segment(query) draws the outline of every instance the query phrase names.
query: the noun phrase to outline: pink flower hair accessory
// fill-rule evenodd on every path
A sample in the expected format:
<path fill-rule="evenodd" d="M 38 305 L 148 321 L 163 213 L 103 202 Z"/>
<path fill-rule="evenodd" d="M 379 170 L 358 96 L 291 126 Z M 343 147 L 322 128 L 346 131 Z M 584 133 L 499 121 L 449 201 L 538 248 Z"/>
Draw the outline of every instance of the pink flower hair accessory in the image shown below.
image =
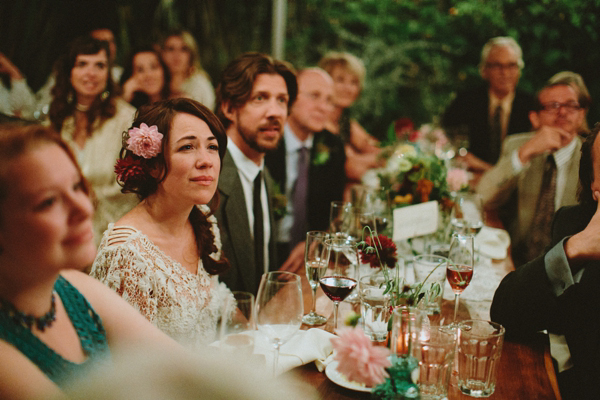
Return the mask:
<path fill-rule="evenodd" d="M 163 136 L 158 130 L 156 125 L 149 127 L 144 123 L 141 123 L 140 128 L 133 128 L 128 131 L 129 138 L 127 140 L 127 149 L 133 152 L 136 155 L 148 159 L 155 157 L 161 152 L 161 144 Z"/>
<path fill-rule="evenodd" d="M 365 384 L 367 386 L 373 387 L 383 382 L 389 376 L 385 369 L 392 365 L 388 357 L 390 353 L 386 347 L 374 346 L 371 341 L 360 328 L 344 328 L 337 331 L 338 337 L 331 339 L 332 344 L 335 351 L 334 359 L 339 362 L 337 370 L 349 380 Z"/>

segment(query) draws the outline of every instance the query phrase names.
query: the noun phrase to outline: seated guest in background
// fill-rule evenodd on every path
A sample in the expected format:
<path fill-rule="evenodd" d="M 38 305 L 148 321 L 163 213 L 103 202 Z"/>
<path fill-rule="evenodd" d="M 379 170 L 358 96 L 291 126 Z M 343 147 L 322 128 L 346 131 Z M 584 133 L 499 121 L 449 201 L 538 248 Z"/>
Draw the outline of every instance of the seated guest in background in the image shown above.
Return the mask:
<path fill-rule="evenodd" d="M 275 242 L 276 238 L 272 200 L 275 195 L 273 181 L 264 165 L 265 153 L 276 149 L 282 136 L 289 109 L 296 99 L 297 87 L 295 72 L 288 64 L 259 53 L 245 53 L 231 62 L 225 69 L 217 89 L 217 113 L 224 125 L 229 139 L 218 188 L 220 196 L 220 204 L 216 215 L 221 229 L 224 255 L 229 259 L 231 269 L 221 278 L 231 289 L 257 293 L 262 273 L 277 269 Z"/>
<path fill-rule="evenodd" d="M 203 104 L 210 109 L 214 111 L 215 103 L 215 96 L 214 89 L 211 83 L 210 78 L 201 66 L 200 57 L 197 44 L 192 34 L 186 31 L 179 31 L 168 35 L 162 44 L 162 56 L 170 71 L 172 77 L 171 84 L 171 91 L 175 96 L 184 97 L 189 97 Z"/>
<path fill-rule="evenodd" d="M 535 108 L 535 98 L 516 88 L 524 65 L 521 48 L 514 39 L 507 37 L 497 37 L 489 40 L 483 47 L 479 69 L 481 75 L 486 83 L 481 86 L 458 94 L 443 115 L 442 124 L 450 136 L 467 136 L 470 145 L 465 160 L 471 170 L 484 171 L 490 168 L 498 161 L 503 139 L 508 135 L 530 131 L 531 125 L 527 114 Z"/>
<path fill-rule="evenodd" d="M 579 134 L 584 118 L 584 111 L 579 104 L 577 92 L 570 85 L 562 84 L 547 85 L 538 92 L 538 110 L 530 112 L 530 119 L 535 132 L 511 135 L 504 141 L 502 154 L 497 164 L 483 175 L 476 190 L 481 196 L 486 209 L 497 210 L 511 236 L 512 242 L 512 254 L 517 266 L 538 256 L 550 242 L 550 225 L 554 212 L 562 206 L 575 204 L 581 143 Z"/>
<path fill-rule="evenodd" d="M 89 36 L 97 40 L 106 42 L 108 47 L 108 55 L 110 66 L 110 74 L 113 82 L 119 82 L 124 69 L 116 63 L 117 49 L 115 37 L 113 31 L 114 29 L 102 24 L 88 32 Z M 53 99 L 52 90 L 56 83 L 56 71 L 54 70 L 50 75 L 45 83 L 36 93 L 37 112 L 38 111 L 37 119 L 42 119 L 49 113 L 49 106 Z"/>
<path fill-rule="evenodd" d="M 548 82 L 550 84 L 568 84 L 574 88 L 578 95 L 579 103 L 585 113 L 584 116 L 584 120 L 581 126 L 580 133 L 585 134 L 590 131 L 587 121 L 587 113 L 592 103 L 592 99 L 590 94 L 581 75 L 571 71 L 562 71 L 551 77 Z"/>
<path fill-rule="evenodd" d="M 278 222 L 277 248 L 278 264 L 284 269 L 298 270 L 304 263 L 304 243 L 307 230 L 327 230 L 328 226 L 331 201 L 342 200 L 346 181 L 344 168 L 345 160 L 344 148 L 340 137 L 324 130 L 329 115 L 333 107 L 333 81 L 325 71 L 319 68 L 310 68 L 299 72 L 297 77 L 298 87 L 298 97 L 291 109 L 284 131 L 283 138 L 276 150 L 265 154 L 265 164 L 273 178 L 287 198 L 286 214 Z"/>
<path fill-rule="evenodd" d="M 132 208 L 137 202 L 135 196 L 122 194 L 115 179 L 114 164 L 120 152 L 122 133 L 131 125 L 135 109 L 116 95 L 117 89 L 110 76 L 110 63 L 107 43 L 87 36 L 76 39 L 71 45 L 68 51 L 59 61 L 49 117 L 51 124 L 71 146 L 86 178 L 91 184 L 97 203 L 94 218 L 94 227 L 98 241 L 109 223 L 114 222 Z"/>
<path fill-rule="evenodd" d="M 581 149 L 581 163 L 579 173 L 581 189 L 578 196 L 579 204 L 559 209 L 553 221 L 551 246 L 545 254 L 522 266 L 505 277 L 496 291 L 491 308 L 491 319 L 505 325 L 507 336 L 519 337 L 530 336 L 541 330 L 565 335 L 571 355 L 573 367 L 560 373 L 558 379 L 563 399 L 597 399 L 597 381 L 600 374 L 600 318 L 600 292 L 598 288 L 600 284 L 600 143 L 598 139 L 599 123 L 593 131 L 587 138 Z"/>
<path fill-rule="evenodd" d="M 350 108 L 356 101 L 362 89 L 366 73 L 363 62 L 352 54 L 341 52 L 329 52 L 320 60 L 319 66 L 331 76 L 334 82 L 334 107 L 326 127 L 328 131 L 340 135 L 345 144 L 345 149 L 347 158 L 346 173 L 350 180 L 359 181 L 367 170 L 378 166 L 377 156 L 380 152 L 377 140 L 366 132 L 362 126 L 355 119 L 351 118 Z"/>
<path fill-rule="evenodd" d="M 10 116 L 26 119 L 31 119 L 35 108 L 35 98 L 33 93 L 27 84 L 26 80 L 19 70 L 4 54 L 0 53 L 0 113 Z"/>
<path fill-rule="evenodd" d="M 224 284 L 218 282 L 216 275 L 224 271 L 228 265 L 226 259 L 222 258 L 217 223 L 208 204 L 215 194 L 227 141 L 222 124 L 210 110 L 193 100 L 180 98 L 156 103 L 140 108 L 130 130 L 115 171 L 124 191 L 137 194 L 141 201 L 138 205 L 114 224 L 110 224 L 104 235 L 90 274 L 113 289 L 157 327 L 181 343 L 194 347 L 214 341 L 222 304 L 229 297 L 233 308 L 233 296 Z"/>
<path fill-rule="evenodd" d="M 126 64 L 121 83 L 123 90 L 122 97 L 136 108 L 162 100 L 171 99 L 170 80 L 171 80 L 169 71 L 162 59 L 159 53 L 150 47 L 143 47 L 133 52 Z"/>
<path fill-rule="evenodd" d="M 91 263 L 96 252 L 92 227 L 93 208 L 85 180 L 68 145 L 55 132 L 37 125 L 23 128 L 0 127 L 0 399 L 51 398 L 73 378 L 82 374 L 115 350 L 141 345 L 151 349 L 162 347 L 175 350 L 176 344 L 147 321 L 124 301 L 103 285 L 79 271 Z"/>

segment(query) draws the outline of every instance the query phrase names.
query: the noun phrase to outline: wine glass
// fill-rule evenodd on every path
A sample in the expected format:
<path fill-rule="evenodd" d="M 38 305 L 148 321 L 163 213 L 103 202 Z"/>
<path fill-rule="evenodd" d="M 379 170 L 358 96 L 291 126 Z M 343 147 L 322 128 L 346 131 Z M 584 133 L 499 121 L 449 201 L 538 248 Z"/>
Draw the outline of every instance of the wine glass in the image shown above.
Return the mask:
<path fill-rule="evenodd" d="M 348 297 L 357 285 L 357 273 L 358 251 L 354 240 L 347 238 L 331 238 L 326 240 L 326 245 L 329 256 L 328 266 L 324 277 L 320 278 L 319 283 L 324 292 L 334 303 L 334 316 L 333 331 L 337 330 L 338 322 L 338 311 L 339 303 Z"/>
<path fill-rule="evenodd" d="M 249 356 L 253 353 L 254 345 L 254 312 L 255 298 L 252 293 L 239 291 L 232 291 L 233 299 L 227 297 L 223 303 L 221 317 L 219 333 L 220 347 L 235 354 L 241 354 Z M 231 306 L 235 307 L 235 311 L 230 313 Z"/>
<path fill-rule="evenodd" d="M 452 326 L 456 328 L 457 315 L 459 304 L 459 299 L 460 295 L 470 283 L 473 274 L 474 254 L 474 239 L 473 235 L 467 235 L 455 232 L 453 233 L 448 256 L 450 262 L 447 263 L 446 276 L 449 283 L 455 295 L 455 302 L 454 317 Z"/>
<path fill-rule="evenodd" d="M 316 313 L 316 293 L 319 283 L 319 279 L 323 277 L 327 269 L 329 253 L 326 249 L 325 242 L 329 237 L 329 234 L 323 231 L 309 231 L 307 234 L 305 250 L 305 265 L 307 277 L 312 290 L 312 308 L 309 314 L 304 315 L 302 322 L 308 325 L 321 325 L 326 323 L 327 318 Z"/>
<path fill-rule="evenodd" d="M 330 220 L 329 233 L 335 236 L 345 236 L 349 227 L 352 205 L 350 202 L 340 201 L 332 201 L 330 207 Z"/>
<path fill-rule="evenodd" d="M 372 211 L 374 215 L 375 229 L 378 233 L 390 236 L 392 225 L 391 223 L 392 219 L 391 202 L 389 190 L 382 188 L 376 188 L 364 185 L 356 184 L 351 186 L 350 193 L 353 207 Z"/>
<path fill-rule="evenodd" d="M 484 224 L 484 219 L 483 206 L 481 198 L 477 193 L 460 193 L 457 196 L 452 209 L 451 222 L 453 232 L 475 235 L 481 230 Z"/>
<path fill-rule="evenodd" d="M 280 347 L 292 337 L 301 326 L 303 313 L 303 302 L 300 276 L 293 273 L 281 271 L 273 271 L 262 275 L 256 302 L 256 319 L 258 330 L 268 338 L 275 348 L 273 367 L 273 375 L 276 375 Z"/>
<path fill-rule="evenodd" d="M 361 241 L 367 235 L 371 232 L 375 235 L 378 235 L 375 220 L 375 215 L 373 211 L 365 207 L 353 207 L 350 210 L 350 222 L 345 233 L 348 237 L 357 241 Z M 367 226 L 370 229 L 366 229 Z"/>

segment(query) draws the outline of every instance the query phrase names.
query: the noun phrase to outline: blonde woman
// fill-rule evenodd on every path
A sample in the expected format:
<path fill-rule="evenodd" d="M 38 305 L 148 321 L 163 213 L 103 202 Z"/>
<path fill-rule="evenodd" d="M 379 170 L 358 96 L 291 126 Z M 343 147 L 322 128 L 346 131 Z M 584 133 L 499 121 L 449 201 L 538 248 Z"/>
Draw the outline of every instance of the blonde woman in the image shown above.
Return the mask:
<path fill-rule="evenodd" d="M 211 110 L 214 110 L 215 104 L 215 96 L 214 89 L 211 83 L 210 78 L 201 66 L 197 43 L 191 34 L 185 30 L 173 33 L 166 37 L 162 45 L 162 56 L 171 74 L 171 90 L 173 97 L 189 97 L 203 104 Z"/>

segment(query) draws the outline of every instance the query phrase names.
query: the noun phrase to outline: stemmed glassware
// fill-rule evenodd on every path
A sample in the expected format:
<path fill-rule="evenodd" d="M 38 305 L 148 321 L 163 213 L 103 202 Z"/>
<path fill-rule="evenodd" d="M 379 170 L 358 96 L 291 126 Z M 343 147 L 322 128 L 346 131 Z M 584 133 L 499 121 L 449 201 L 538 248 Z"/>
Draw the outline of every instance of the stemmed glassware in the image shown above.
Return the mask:
<path fill-rule="evenodd" d="M 375 188 L 364 185 L 357 184 L 351 186 L 350 194 L 353 207 L 373 211 L 376 231 L 380 234 L 391 236 L 392 226 L 392 216 L 391 201 L 389 193 L 389 190 L 382 188 Z"/>
<path fill-rule="evenodd" d="M 475 193 L 462 193 L 458 194 L 451 213 L 451 221 L 453 232 L 475 235 L 481 230 L 484 224 L 484 215 L 481 197 Z"/>
<path fill-rule="evenodd" d="M 319 285 L 319 279 L 323 277 L 327 269 L 329 258 L 329 253 L 324 242 L 329 238 L 329 233 L 322 231 L 307 231 L 305 250 L 305 262 L 307 278 L 312 290 L 312 308 L 309 314 L 304 315 L 302 322 L 308 325 L 321 325 L 326 323 L 327 318 L 316 313 L 316 292 Z"/>
<path fill-rule="evenodd" d="M 296 333 L 302 324 L 303 308 L 303 302 L 300 276 L 289 272 L 279 271 L 274 271 L 263 274 L 259 288 L 256 303 L 256 317 L 257 327 L 271 342 L 275 349 L 273 365 L 273 375 L 276 375 L 280 347 Z"/>
<path fill-rule="evenodd" d="M 319 280 L 320 285 L 324 292 L 334 303 L 334 316 L 333 331 L 337 330 L 338 322 L 338 311 L 339 303 L 348 297 L 353 290 L 357 285 L 357 273 L 358 251 L 354 240 L 347 238 L 332 238 L 326 240 L 326 246 L 329 253 L 329 261 L 327 269 L 324 276 Z"/>
<path fill-rule="evenodd" d="M 456 327 L 458 307 L 460 295 L 470 283 L 473 275 L 474 255 L 474 239 L 473 235 L 467 235 L 455 232 L 452 236 L 448 257 L 450 261 L 447 265 L 446 273 L 447 279 L 455 295 L 455 302 L 454 317 L 452 327 Z"/>
<path fill-rule="evenodd" d="M 332 201 L 330 207 L 330 220 L 329 233 L 333 236 L 345 237 L 349 228 L 351 221 L 351 213 L 352 205 L 350 202 L 340 201 Z"/>

